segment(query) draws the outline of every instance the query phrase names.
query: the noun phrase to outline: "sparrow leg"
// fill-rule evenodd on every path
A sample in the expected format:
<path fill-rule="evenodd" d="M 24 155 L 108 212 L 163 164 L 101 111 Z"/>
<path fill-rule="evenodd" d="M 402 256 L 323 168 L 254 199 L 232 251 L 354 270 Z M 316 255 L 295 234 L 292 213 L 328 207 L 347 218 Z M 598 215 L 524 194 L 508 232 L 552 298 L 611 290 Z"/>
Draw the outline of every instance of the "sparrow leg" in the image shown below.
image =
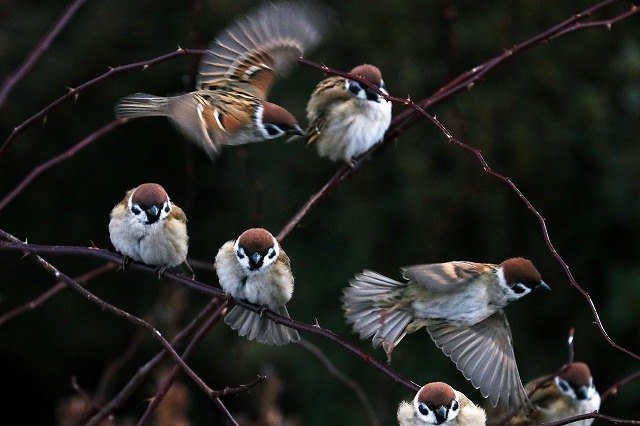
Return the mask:
<path fill-rule="evenodd" d="M 395 348 L 406 335 L 406 331 L 404 331 L 396 341 L 392 343 L 388 347 L 384 347 L 387 353 L 387 363 L 389 364 L 391 363 L 391 359 L 392 353 Z"/>
<path fill-rule="evenodd" d="M 191 278 L 192 280 L 195 279 L 195 274 L 193 270 L 187 261 L 188 260 L 185 260 L 182 265 L 188 270 L 191 275 Z"/>
<path fill-rule="evenodd" d="M 121 264 L 120 266 L 122 270 L 125 270 L 128 266 L 132 260 L 132 258 L 128 256 L 124 255 L 123 255 L 121 260 Z"/>
<path fill-rule="evenodd" d="M 157 271 L 157 276 L 159 280 L 162 279 L 165 272 L 167 268 L 166 266 L 161 266 L 155 269 L 156 273 Z"/>

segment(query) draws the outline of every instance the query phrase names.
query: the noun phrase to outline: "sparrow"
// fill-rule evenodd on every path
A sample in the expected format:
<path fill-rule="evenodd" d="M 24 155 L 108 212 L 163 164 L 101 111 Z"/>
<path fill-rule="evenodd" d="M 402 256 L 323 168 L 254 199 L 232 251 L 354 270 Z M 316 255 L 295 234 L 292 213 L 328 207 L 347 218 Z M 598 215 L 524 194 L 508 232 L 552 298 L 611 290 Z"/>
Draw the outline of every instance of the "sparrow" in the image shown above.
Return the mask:
<path fill-rule="evenodd" d="M 464 261 L 408 266 L 400 269 L 406 282 L 396 281 L 373 271 L 365 270 L 350 281 L 350 286 L 345 289 L 342 300 L 346 318 L 363 340 L 372 336 L 373 347 L 382 345 L 390 360 L 391 352 L 405 335 L 425 327 L 435 343 L 455 364 L 468 380 L 495 406 L 499 403 L 508 409 L 525 407 L 529 404 L 518 372 L 513 349 L 511 332 L 502 307 L 525 296 L 537 288 L 549 289 L 532 263 L 524 258 L 510 258 L 499 264 L 479 263 Z"/>
<path fill-rule="evenodd" d="M 309 144 L 315 143 L 320 156 L 327 157 L 333 161 L 341 160 L 349 163 L 369 150 L 382 139 L 391 122 L 391 103 L 370 88 L 357 81 L 336 76 L 331 76 L 321 81 L 316 87 L 310 98 L 306 107 L 308 123 L 307 140 Z M 388 96 L 379 68 L 369 64 L 364 64 L 351 69 L 350 74 L 360 77 Z"/>
<path fill-rule="evenodd" d="M 400 403 L 397 412 L 397 418 L 399 426 L 421 426 L 432 425 L 455 426 L 485 426 L 486 416 L 484 410 L 472 402 L 462 393 L 443 382 L 434 382 L 425 385 L 418 391 L 411 403 L 404 401 Z"/>
<path fill-rule="evenodd" d="M 226 293 L 234 298 L 242 299 L 268 309 L 290 319 L 285 304 L 291 299 L 294 287 L 294 279 L 288 256 L 270 232 L 262 228 L 252 228 L 245 231 L 235 240 L 227 241 L 218 251 L 214 264 L 220 285 Z M 236 304 L 225 317 L 225 322 L 241 336 L 245 336 L 249 339 L 268 344 L 282 345 L 300 340 L 297 331 L 275 323 L 258 313 L 250 311 Z"/>
<path fill-rule="evenodd" d="M 511 426 L 537 425 L 561 420 L 578 415 L 591 413 L 599 410 L 601 400 L 600 395 L 594 385 L 590 370 L 587 364 L 580 362 L 573 362 L 562 367 L 558 374 L 543 376 L 533 380 L 524 387 L 530 399 L 532 407 L 527 414 L 510 418 L 508 422 L 501 423 Z M 590 426 L 595 419 L 583 419 L 569 424 L 577 426 Z"/>
<path fill-rule="evenodd" d="M 154 183 L 145 183 L 126 192 L 122 201 L 115 205 L 110 214 L 109 231 L 110 239 L 116 250 L 124 256 L 123 265 L 130 259 L 157 267 L 160 277 L 165 269 L 183 264 L 194 275 L 186 260 L 188 249 L 187 219 L 182 209 L 172 203 L 166 191 L 161 185 Z"/>
<path fill-rule="evenodd" d="M 213 160 L 219 153 L 222 146 L 244 144 L 269 140 L 285 134 L 304 135 L 303 131 L 294 116 L 284 108 L 266 100 L 274 79 L 287 73 L 293 64 L 305 51 L 318 44 L 330 26 L 331 14 L 327 8 L 316 3 L 287 1 L 278 3 L 268 3 L 230 25 L 215 38 L 201 59 L 197 74 L 195 91 L 177 96 L 163 97 L 139 93 L 122 98 L 115 106 L 116 118 L 129 118 L 149 116 L 166 116 L 191 140 L 203 148 Z"/>

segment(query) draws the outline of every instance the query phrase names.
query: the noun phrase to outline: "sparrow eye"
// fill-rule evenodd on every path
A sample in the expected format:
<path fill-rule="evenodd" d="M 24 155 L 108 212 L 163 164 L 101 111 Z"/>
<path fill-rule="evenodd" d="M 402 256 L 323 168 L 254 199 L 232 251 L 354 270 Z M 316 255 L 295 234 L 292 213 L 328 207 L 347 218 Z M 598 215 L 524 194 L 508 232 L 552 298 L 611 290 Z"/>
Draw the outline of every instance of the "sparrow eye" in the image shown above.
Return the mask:
<path fill-rule="evenodd" d="M 426 416 L 427 415 L 429 414 L 429 409 L 426 404 L 427 403 L 421 402 L 419 403 L 418 404 L 418 410 L 421 414 Z"/>
<path fill-rule="evenodd" d="M 458 410 L 459 406 L 459 404 L 457 400 L 454 400 L 452 406 L 451 405 L 451 410 L 454 411 Z"/>
<path fill-rule="evenodd" d="M 525 293 L 528 289 L 529 288 L 525 285 L 520 283 L 517 283 L 511 287 L 512 291 L 517 294 L 521 294 Z"/>
<path fill-rule="evenodd" d="M 559 388 L 560 388 L 563 393 L 568 393 L 571 391 L 571 387 L 567 381 L 563 379 L 557 379 L 557 383 Z"/>
<path fill-rule="evenodd" d="M 362 87 L 359 82 L 353 81 L 349 81 L 347 84 L 347 90 L 353 94 L 354 96 L 358 96 L 361 91 L 362 91 Z"/>
<path fill-rule="evenodd" d="M 274 249 L 273 248 L 269 248 L 267 255 L 267 256 L 269 259 L 273 259 L 276 253 Z"/>
<path fill-rule="evenodd" d="M 284 133 L 283 132 L 278 126 L 271 124 L 265 124 L 264 127 L 267 133 L 270 137 L 276 137 Z"/>
<path fill-rule="evenodd" d="M 141 213 L 141 209 L 139 208 L 135 205 L 134 204 L 131 208 L 131 212 L 135 215 L 137 215 Z"/>

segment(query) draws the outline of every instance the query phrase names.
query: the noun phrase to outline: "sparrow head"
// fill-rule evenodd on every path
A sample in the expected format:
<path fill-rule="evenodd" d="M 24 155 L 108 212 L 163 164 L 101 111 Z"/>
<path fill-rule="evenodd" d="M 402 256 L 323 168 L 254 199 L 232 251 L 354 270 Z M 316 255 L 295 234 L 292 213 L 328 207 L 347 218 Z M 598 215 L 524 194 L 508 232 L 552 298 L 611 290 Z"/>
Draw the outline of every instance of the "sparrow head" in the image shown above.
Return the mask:
<path fill-rule="evenodd" d="M 263 270 L 276 261 L 280 253 L 280 245 L 270 232 L 262 228 L 252 228 L 242 233 L 235 242 L 234 249 L 236 257 L 239 262 L 246 271 L 251 272 L 255 272 Z"/>
<path fill-rule="evenodd" d="M 134 189 L 128 200 L 128 208 L 131 214 L 135 217 L 142 223 L 149 225 L 167 217 L 171 210 L 171 202 L 165 190 L 161 185 L 153 183 L 145 183 Z"/>
<path fill-rule="evenodd" d="M 361 78 L 380 89 L 383 93 L 388 95 L 379 68 L 369 64 L 363 64 L 352 69 L 349 73 L 361 77 Z M 345 89 L 351 93 L 354 97 L 375 102 L 380 102 L 384 99 L 377 93 L 370 88 L 356 81 L 347 79 L 345 83 Z"/>
<path fill-rule="evenodd" d="M 540 289 L 550 290 L 550 288 L 542 279 L 540 274 L 531 262 L 526 259 L 518 257 L 519 258 L 511 258 L 504 261 L 498 266 L 498 273 L 501 274 L 514 299 L 518 299 L 528 294 L 534 289 L 542 288 Z"/>
<path fill-rule="evenodd" d="M 257 107 L 255 119 L 258 130 L 265 140 L 275 138 L 287 134 L 291 134 L 303 136 L 304 132 L 297 122 L 296 118 L 289 112 L 285 109 L 275 104 L 266 101 Z"/>
<path fill-rule="evenodd" d="M 569 364 L 562 369 L 560 374 L 554 378 L 555 383 L 561 392 L 571 398 L 580 401 L 589 400 L 594 397 L 596 391 L 590 371 L 589 367 L 584 363 L 579 362 L 575 362 Z"/>
<path fill-rule="evenodd" d="M 413 402 L 416 416 L 421 420 L 423 424 L 432 425 L 438 425 L 453 419 L 458 415 L 460 408 L 460 404 L 455 391 L 452 387 L 445 383 L 441 382 L 434 382 L 423 386 L 416 395 Z"/>

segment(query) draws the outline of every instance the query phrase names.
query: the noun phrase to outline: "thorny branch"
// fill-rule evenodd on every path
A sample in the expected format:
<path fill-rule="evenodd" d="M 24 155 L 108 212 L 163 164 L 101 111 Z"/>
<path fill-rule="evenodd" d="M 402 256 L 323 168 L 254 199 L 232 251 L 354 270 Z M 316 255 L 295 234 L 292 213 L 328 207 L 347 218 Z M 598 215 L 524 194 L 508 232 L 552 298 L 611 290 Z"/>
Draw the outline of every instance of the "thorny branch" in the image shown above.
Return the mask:
<path fill-rule="evenodd" d="M 204 50 L 179 48 L 175 51 L 152 59 L 126 65 L 123 65 L 111 68 L 106 72 L 84 83 L 77 87 L 69 89 L 68 92 L 13 129 L 11 133 L 0 147 L 0 159 L 16 138 L 20 134 L 27 128 L 39 120 L 44 119 L 47 114 L 65 102 L 72 98 L 77 98 L 81 92 L 115 75 L 125 72 L 138 69 L 144 70 L 150 67 L 179 56 L 188 55 L 200 55 L 205 52 Z"/>
<path fill-rule="evenodd" d="M 597 4 L 551 28 L 505 51 L 500 55 L 458 76 L 431 96 L 417 103 L 405 99 L 386 96 L 388 100 L 408 106 L 407 110 L 396 115 L 383 143 L 376 147 L 353 167 L 343 166 L 291 219 L 277 236 L 280 241 L 284 240 L 318 202 L 327 197 L 335 188 L 381 149 L 395 139 L 420 117 L 428 119 L 441 130 L 450 142 L 474 154 L 486 173 L 506 183 L 518 196 L 539 220 L 547 246 L 564 269 L 572 286 L 578 289 L 587 300 L 602 334 L 611 345 L 637 359 L 640 357 L 613 342 L 605 331 L 594 305 L 588 293 L 579 286 L 571 274 L 567 265 L 554 248 L 547 229 L 545 220 L 510 179 L 492 170 L 479 150 L 458 140 L 434 117 L 427 113 L 427 109 L 463 90 L 471 88 L 489 72 L 510 57 L 527 49 L 579 29 L 610 26 L 638 12 L 640 8 L 636 6 L 609 19 L 587 21 L 590 17 L 619 0 L 608 0 Z M 109 262 L 119 263 L 120 256 L 105 250 L 77 247 L 40 246 L 22 243 L 2 230 L 0 235 L 11 243 L 0 242 L 0 249 L 27 252 L 41 266 L 58 278 L 63 283 L 114 314 L 124 317 L 149 331 L 162 344 L 163 349 L 156 358 L 162 358 L 169 353 L 176 362 L 190 377 L 198 382 L 197 377 L 173 349 L 174 341 L 170 344 L 150 325 L 108 304 L 84 289 L 74 280 L 65 275 L 35 253 L 52 253 L 99 257 Z M 37 121 L 46 117 L 49 112 L 73 97 L 77 97 L 82 91 L 119 73 L 131 70 L 142 69 L 185 54 L 202 54 L 203 50 L 181 49 L 151 60 L 117 67 L 73 89 L 15 128 L 0 148 L 0 158 L 20 133 Z M 415 391 L 419 386 L 401 377 L 366 353 L 328 330 L 282 317 L 266 310 L 263 314 L 277 323 L 325 337 L 352 352 L 396 381 Z M 39 174 L 66 158 L 65 154 L 74 153 L 85 146 L 87 139 L 96 138 L 116 126 L 118 122 L 112 122 L 81 142 L 69 151 L 37 168 L 11 193 L 0 203 L 0 210 Z M 166 278 L 206 294 L 217 297 L 223 296 L 220 290 L 175 274 L 167 273 Z M 639 421 L 618 419 L 597 413 L 593 413 L 549 424 L 558 425 L 585 418 L 598 418 L 622 424 L 640 424 Z M 367 84 L 359 78 L 301 58 L 301 64 L 317 68 L 329 74 L 346 76 Z M 618 382 L 603 394 L 603 398 L 616 392 L 618 388 L 640 376 L 639 371 Z M 13 80 L 2 87 L 8 92 L 24 74 L 15 73 Z M 133 263 L 131 268 L 154 274 L 154 269 L 145 265 Z M 232 302 L 255 311 L 261 308 L 238 299 Z M 218 398 L 216 403 L 231 422 L 236 423 Z M 128 390 L 123 389 L 123 393 L 111 403 L 121 403 L 126 400 Z M 217 394 L 203 383 L 199 383 L 209 396 Z M 67 23 L 61 18 L 57 31 Z M 34 49 L 33 56 L 42 46 L 46 50 L 48 43 Z M 0 325 L 9 318 L 6 314 L 0 320 Z M 84 1 L 77 0 L 74 5 L 80 6 Z M 195 344 L 196 340 L 194 336 L 189 347 Z M 136 379 L 132 378 L 131 385 L 135 386 Z M 71 7 L 65 13 L 72 14 Z M 116 407 L 112 406 L 105 415 Z M 213 304 L 221 309 L 223 305 Z"/>
<path fill-rule="evenodd" d="M 395 381 L 414 391 L 418 390 L 419 386 L 395 372 L 382 362 L 375 359 L 366 352 L 329 330 L 314 324 L 308 324 L 279 315 L 269 310 L 264 310 L 259 306 L 240 299 L 233 299 L 234 303 L 254 312 L 258 312 L 276 323 L 298 330 L 321 336 L 336 343 L 381 371 Z M 104 249 L 89 248 L 70 246 L 55 246 L 39 245 L 20 242 L 4 231 L 0 229 L 0 237 L 8 241 L 0 241 L 0 249 L 4 250 L 21 252 L 36 255 L 47 254 L 83 256 L 97 258 L 121 264 L 122 259 L 120 255 Z M 172 272 L 166 271 L 163 277 L 186 286 L 203 294 L 214 297 L 224 298 L 225 295 L 222 290 Z M 136 262 L 130 262 L 127 267 L 136 270 L 141 270 L 148 273 L 156 273 L 155 268 Z"/>
<path fill-rule="evenodd" d="M 15 72 L 7 77 L 0 88 L 0 107 L 3 104 L 11 91 L 15 86 L 28 72 L 33 66 L 47 50 L 53 41 L 76 13 L 84 4 L 88 0 L 75 0 L 67 7 L 51 29 L 40 41 Z"/>

